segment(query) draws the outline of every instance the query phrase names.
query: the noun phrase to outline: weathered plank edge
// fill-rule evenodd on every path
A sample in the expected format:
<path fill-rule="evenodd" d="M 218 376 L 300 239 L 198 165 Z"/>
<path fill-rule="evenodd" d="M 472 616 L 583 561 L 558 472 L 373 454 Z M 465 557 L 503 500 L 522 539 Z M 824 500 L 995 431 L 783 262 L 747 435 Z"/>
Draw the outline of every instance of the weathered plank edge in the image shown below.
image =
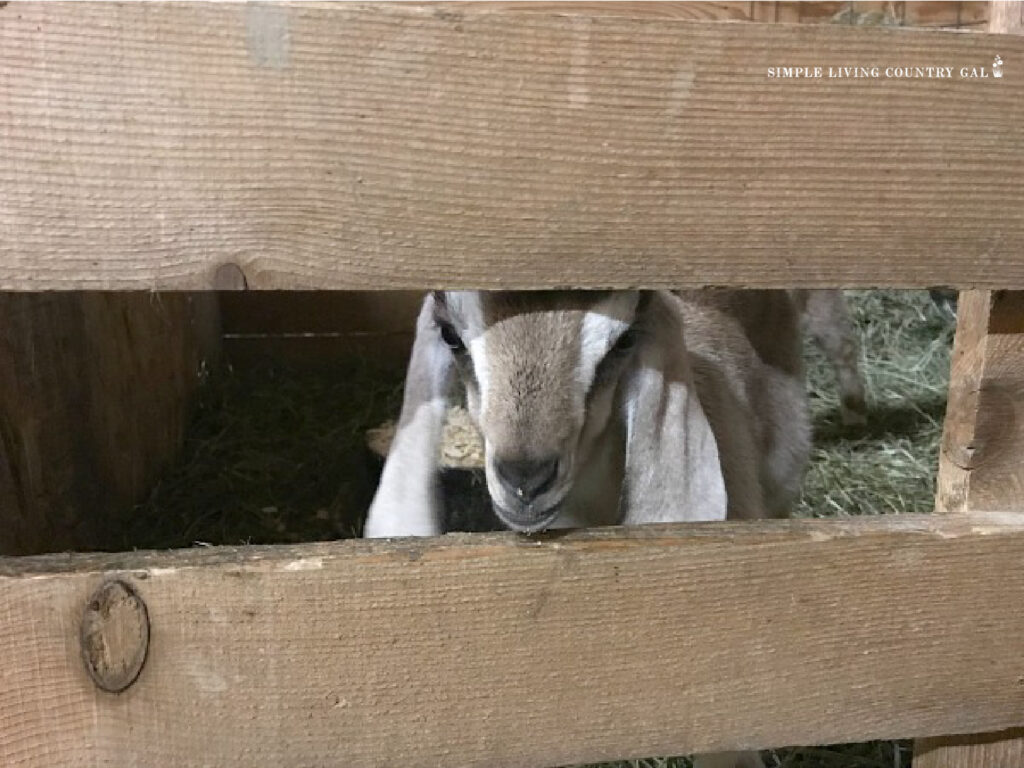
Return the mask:
<path fill-rule="evenodd" d="M 30 669 L 0 667 L 0 762 L 18 768 L 57 764 L 96 765 L 130 757 L 138 765 L 273 766 L 285 744 L 296 760 L 318 765 L 440 764 L 524 766 L 632 756 L 997 730 L 1020 725 L 1024 707 L 1019 662 L 1024 653 L 1024 615 L 998 608 L 1024 602 L 1024 578 L 1014 566 L 1024 559 L 1024 523 L 1011 514 L 703 524 L 581 531 L 528 538 L 507 534 L 142 553 L 62 555 L 0 560 L 0 655 L 16 659 L 33 647 Z M 148 606 L 154 632 L 151 659 L 134 687 L 118 698 L 92 691 L 75 652 L 77 616 L 96 586 L 115 575 L 135 585 Z M 679 658 L 666 658 L 660 627 L 684 618 L 689 638 Z M 502 660 L 521 643 L 535 649 L 542 638 L 538 672 Z M 536 718 L 534 738 L 511 745 L 494 734 L 514 731 L 524 711 Z M 317 701 L 344 680 L 345 713 L 325 713 Z M 665 679 L 638 704 L 626 692 L 653 674 Z M 483 720 L 476 715 L 492 685 L 501 687 Z M 567 702 L 582 709 L 577 718 L 553 724 Z M 207 680 L 234 680 L 210 700 Z M 778 622 L 761 640 L 756 626 L 774 616 Z M 586 641 L 598 626 L 609 647 Z M 269 710 L 252 710 L 249 701 L 275 701 Z M 563 675 L 557 697 L 549 688 L 551 675 Z M 264 676 L 269 646 L 275 675 Z M 193 663 L 202 666 L 201 678 L 189 678 Z M 437 658 L 438 642 L 453 649 Z"/>
<path fill-rule="evenodd" d="M 997 213 L 1008 201 L 1004 189 L 991 189 L 992 169 L 958 168 L 958 191 L 947 200 L 954 209 L 960 198 L 973 200 L 976 223 L 1004 224 L 1002 239 L 989 237 L 981 228 L 943 228 L 925 208 L 914 212 L 910 229 L 895 226 L 890 213 L 899 205 L 857 203 L 856 222 L 832 221 L 828 227 L 794 227 L 801 214 L 794 209 L 769 220 L 764 217 L 760 197 L 736 211 L 741 222 L 717 222 L 718 232 L 697 232 L 689 252 L 680 252 L 686 229 L 678 227 L 679 205 L 660 218 L 675 230 L 652 235 L 661 208 L 638 203 L 643 216 L 637 222 L 651 242 L 649 255 L 634 235 L 616 244 L 606 243 L 608 230 L 554 236 L 543 227 L 505 228 L 500 219 L 486 218 L 469 233 L 431 232 L 429 225 L 406 220 L 399 234 L 379 243 L 361 231 L 352 233 L 332 220 L 336 212 L 362 216 L 350 196 L 328 183 L 317 202 L 330 214 L 322 229 L 304 220 L 303 206 L 292 209 L 265 190 L 255 197 L 276 214 L 261 224 L 232 211 L 209 223 L 209 241 L 189 233 L 196 211 L 172 211 L 158 228 L 148 218 L 131 215 L 138 208 L 162 211 L 182 190 L 165 145 L 176 145 L 182 136 L 139 135 L 168 173 L 165 190 L 148 191 L 143 202 L 130 195 L 127 202 L 108 186 L 88 195 L 68 194 L 68 182 L 35 171 L 48 143 L 55 142 L 84 162 L 95 156 L 95 131 L 74 126 L 70 142 L 62 134 L 36 135 L 31 110 L 18 105 L 11 110 L 15 127 L 24 119 L 31 130 L 11 181 L 31 204 L 0 225 L 17 247 L 0 246 L 0 287 L 15 290 L 92 287 L 104 289 L 157 288 L 209 289 L 218 268 L 236 262 L 251 288 L 396 288 L 441 287 L 491 288 L 693 286 L 729 283 L 742 287 L 923 287 L 930 283 L 992 288 L 1022 286 L 1024 267 L 1017 258 L 1022 236 L 1019 220 Z M 940 54 L 989 55 L 996 46 L 1008 57 L 1022 48 L 1012 37 L 974 36 L 931 30 L 859 29 L 813 26 L 772 29 L 779 41 L 806 41 L 812 51 L 831 49 L 830 42 L 867 40 L 873 53 L 895 50 L 897 41 L 936 40 Z M 958 157 L 959 139 L 941 138 L 933 153 L 906 163 L 900 183 L 910 190 L 929 189 L 925 177 L 947 167 L 945 157 Z M 723 37 L 758 39 L 768 25 L 659 20 L 658 25 Z M 378 17 L 426 24 L 434 18 L 424 9 L 370 7 Z M 807 134 L 836 157 L 844 155 L 846 145 L 820 136 L 830 133 L 820 126 L 809 126 Z M 429 174 L 417 180 L 412 211 L 443 194 L 428 189 Z M 91 42 L 65 41 L 88 59 L 108 40 L 99 34 Z M 115 29 L 122 22 L 125 35 L 133 30 L 127 10 L 100 11 Z M 190 125 L 200 110 L 195 105 L 172 107 L 171 116 Z M 384 173 L 377 186 L 393 191 L 396 183 L 371 152 L 371 167 Z M 513 21 L 545 29 L 559 23 L 554 15 Z M 595 203 L 601 214 L 588 220 L 592 229 L 621 204 Z M 160 59 L 161 43 L 153 36 L 141 40 L 147 54 Z M 164 6 L 149 13 L 171 24 L 180 9 Z M 768 188 L 791 192 L 801 185 L 772 176 Z M 55 90 L 39 108 L 67 107 L 67 99 Z M 989 106 L 989 113 L 975 116 L 978 124 L 998 122 L 1002 107 Z M 580 253 L 594 256 L 586 278 L 578 278 Z M 703 220 L 722 211 L 723 203 L 710 201 L 702 214 Z M 831 204 L 817 213 L 843 207 L 843 194 L 828 194 Z M 226 37 L 205 42 L 224 55 L 229 45 Z M 1020 136 L 1012 127 L 993 148 L 1013 142 Z M 1019 87 L 1009 76 L 1000 85 L 1004 97 Z M 628 32 L 642 21 L 605 19 L 601 22 L 628 25 Z M 491 203 L 502 193 L 500 184 L 482 195 Z M 306 102 L 278 101 L 282 114 Z M 397 104 L 409 93 L 391 88 L 388 96 Z M 39 49 L 44 32 L 23 37 Z M 863 267 L 859 271 L 849 254 L 863 251 Z M 182 54 L 168 44 L 168 57 L 181 64 Z M 135 61 L 112 73 L 129 78 Z M 430 207 L 428 219 L 436 226 L 444 217 Z M 194 144 L 189 151 L 212 154 L 211 146 Z M 105 110 L 118 100 L 91 97 Z M 337 136 L 316 146 L 337 150 Z M 916 118 L 932 106 L 909 106 Z M 875 116 L 897 118 L 888 105 Z M 263 172 L 244 162 L 235 171 Z M 999 151 L 985 156 L 988 166 L 999 159 Z M 598 84 L 608 77 L 599 71 L 590 74 Z M 252 209 L 252 200 L 237 199 L 244 209 Z M 161 88 L 150 85 L 149 96 L 163 94 Z M 297 79 L 316 85 L 308 72 Z M 468 19 L 502 15 L 466 14 Z M 640 184 L 634 198 L 650 190 Z M 564 174 L 558 178 L 568 184 L 574 177 Z M 244 88 L 236 106 L 244 107 Z M 21 74 L 7 75 L 13 84 Z M 570 263 L 555 270 L 558 260 Z M 324 12 L 319 8 L 294 13 Z"/>
<path fill-rule="evenodd" d="M 267 568 L 309 558 L 381 558 L 396 557 L 413 559 L 486 558 L 500 551 L 553 549 L 583 555 L 592 550 L 612 548 L 702 546 L 769 546 L 783 542 L 828 540 L 899 535 L 948 538 L 1024 533 L 1024 516 L 992 510 L 955 515 L 902 515 L 861 517 L 654 524 L 642 526 L 558 530 L 526 535 L 509 532 L 483 533 L 452 533 L 437 537 L 413 537 L 386 539 L 354 539 L 296 544 L 212 546 L 170 550 L 137 550 L 129 552 L 70 552 L 18 557 L 0 557 L 0 579 L 60 577 L 69 574 L 141 573 L 169 568 L 242 567 Z"/>

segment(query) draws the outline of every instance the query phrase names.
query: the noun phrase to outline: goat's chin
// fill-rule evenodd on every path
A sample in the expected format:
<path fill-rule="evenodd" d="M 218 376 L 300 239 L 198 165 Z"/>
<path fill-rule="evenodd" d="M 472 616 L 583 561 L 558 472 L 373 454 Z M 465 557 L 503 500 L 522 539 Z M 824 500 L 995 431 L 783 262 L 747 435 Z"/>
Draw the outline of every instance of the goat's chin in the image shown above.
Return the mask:
<path fill-rule="evenodd" d="M 508 510 L 492 499 L 492 507 L 496 515 L 505 526 L 514 531 L 526 534 L 533 534 L 544 530 L 550 526 L 558 516 L 561 510 L 560 504 L 556 504 L 541 511 L 536 511 L 530 506 L 518 511 Z"/>

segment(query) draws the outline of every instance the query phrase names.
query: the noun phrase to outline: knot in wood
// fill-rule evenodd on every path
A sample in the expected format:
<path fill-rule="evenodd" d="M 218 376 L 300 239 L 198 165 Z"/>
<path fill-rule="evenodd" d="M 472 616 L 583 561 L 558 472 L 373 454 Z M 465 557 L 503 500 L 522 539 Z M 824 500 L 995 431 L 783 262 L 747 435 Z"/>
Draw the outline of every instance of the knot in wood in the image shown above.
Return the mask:
<path fill-rule="evenodd" d="M 233 263 L 226 263 L 219 266 L 214 274 L 213 287 L 216 290 L 243 290 L 247 289 L 247 280 L 241 267 Z"/>
<path fill-rule="evenodd" d="M 145 604 L 129 583 L 119 579 L 106 581 L 92 596 L 86 606 L 81 625 L 81 643 L 83 659 L 87 672 L 96 685 L 104 691 L 119 693 L 133 684 L 141 672 L 147 656 L 150 632 L 148 612 Z"/>

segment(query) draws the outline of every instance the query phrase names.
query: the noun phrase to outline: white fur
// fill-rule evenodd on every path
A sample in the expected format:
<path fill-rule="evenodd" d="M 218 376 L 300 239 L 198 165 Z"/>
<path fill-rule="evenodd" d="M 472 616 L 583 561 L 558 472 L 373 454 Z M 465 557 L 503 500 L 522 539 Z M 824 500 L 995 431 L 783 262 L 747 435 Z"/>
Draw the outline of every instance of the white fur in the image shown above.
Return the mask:
<path fill-rule="evenodd" d="M 629 294 L 612 293 L 609 297 L 601 301 L 595 308 L 584 315 L 580 336 L 580 350 L 578 372 L 578 381 L 585 391 L 591 386 L 598 365 L 618 339 L 620 335 L 628 329 L 637 300 Z"/>
<path fill-rule="evenodd" d="M 430 536 L 443 534 L 443 512 L 436 461 L 440 451 L 444 420 L 453 377 L 451 356 L 446 347 L 437 339 L 433 324 L 433 299 L 428 296 L 420 312 L 398 428 L 364 527 L 364 536 L 368 538 L 407 536 Z"/>
<path fill-rule="evenodd" d="M 631 472 L 623 524 L 639 524 L 661 522 L 719 521 L 727 518 L 727 497 L 717 443 L 705 415 L 692 391 L 694 385 L 681 382 L 664 383 L 658 370 L 644 368 L 637 374 L 634 391 L 628 393 L 626 409 L 629 438 L 627 442 L 627 466 L 636 469 Z M 643 405 L 646 394 L 660 387 L 664 389 L 658 408 L 674 418 L 675 423 L 661 424 L 655 423 L 660 413 L 649 414 Z M 634 431 L 648 432 L 649 436 L 645 442 L 634 438 Z M 637 444 L 645 446 L 643 454 L 635 457 L 630 455 Z M 670 466 L 657 457 L 671 453 Z"/>
<path fill-rule="evenodd" d="M 479 295 L 475 292 L 460 291 L 447 293 L 447 302 L 452 314 L 458 317 L 465 329 L 463 340 L 470 354 L 479 388 L 482 408 L 486 406 L 490 382 L 490 368 L 486 350 L 483 310 Z"/>
<path fill-rule="evenodd" d="M 658 291 L 645 309 L 645 328 L 618 381 L 587 399 L 588 418 L 566 449 L 565 466 L 576 465 L 571 488 L 552 527 L 706 520 L 783 514 L 795 498 L 809 450 L 809 428 L 802 368 L 767 363 L 773 351 L 800 357 L 796 325 L 780 319 L 778 333 L 772 328 L 756 343 L 736 317 L 750 309 L 770 317 L 779 295 L 700 292 L 676 295 Z M 398 433 L 367 520 L 365 536 L 432 535 L 441 532 L 442 511 L 437 493 L 438 445 L 452 373 L 451 354 L 430 322 L 432 307 L 429 297 L 420 315 Z M 600 361 L 632 321 L 638 294 L 625 292 L 613 295 L 584 314 L 574 378 L 564 386 L 579 388 L 571 402 L 583 402 Z M 483 400 L 494 382 L 515 372 L 495 370 L 487 355 L 480 298 L 472 294 L 452 293 L 446 303 L 459 316 Z M 756 751 L 697 756 L 695 764 L 701 768 L 762 768 Z M 779 347 L 759 350 L 754 344 Z"/>

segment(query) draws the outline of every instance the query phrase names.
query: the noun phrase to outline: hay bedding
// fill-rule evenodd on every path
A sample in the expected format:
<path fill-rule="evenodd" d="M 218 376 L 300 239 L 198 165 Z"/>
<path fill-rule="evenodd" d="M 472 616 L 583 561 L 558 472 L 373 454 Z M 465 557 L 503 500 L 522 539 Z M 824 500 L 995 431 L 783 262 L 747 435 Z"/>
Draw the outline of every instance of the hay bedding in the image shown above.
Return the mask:
<path fill-rule="evenodd" d="M 380 450 L 389 437 L 387 430 L 367 433 L 398 413 L 402 382 L 365 360 L 353 360 L 319 373 L 296 373 L 270 365 L 243 372 L 228 371 L 210 382 L 203 393 L 181 457 L 146 502 L 131 510 L 122 522 L 123 548 L 165 548 L 197 545 L 310 541 L 357 535 L 380 468 L 366 441 Z M 832 374 L 819 352 L 808 343 L 807 356 L 815 446 L 797 516 L 828 516 L 931 511 L 954 322 L 950 313 L 923 291 L 863 291 L 850 293 L 852 312 L 860 332 L 869 406 L 867 428 L 842 428 Z M 455 410 L 446 429 L 443 484 L 450 503 L 450 528 L 480 531 L 496 527 L 478 471 L 465 470 L 481 464 L 479 441 L 464 411 Z M 874 742 L 865 744 L 780 750 L 763 753 L 769 768 L 905 768 L 911 763 L 907 743 Z M 685 758 L 653 758 L 608 764 L 602 768 L 684 768 Z"/>

